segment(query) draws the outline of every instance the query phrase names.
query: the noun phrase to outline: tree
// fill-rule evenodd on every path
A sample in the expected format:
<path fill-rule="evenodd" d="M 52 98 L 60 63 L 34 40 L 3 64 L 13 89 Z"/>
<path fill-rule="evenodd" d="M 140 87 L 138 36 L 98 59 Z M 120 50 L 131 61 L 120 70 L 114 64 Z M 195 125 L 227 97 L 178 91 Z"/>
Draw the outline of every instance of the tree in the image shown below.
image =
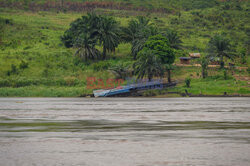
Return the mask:
<path fill-rule="evenodd" d="M 100 51 L 99 50 L 95 48 L 96 42 L 97 44 L 97 40 L 96 38 L 92 38 L 91 39 L 90 34 L 81 34 L 76 41 L 74 47 L 78 48 L 75 54 L 76 55 L 77 55 L 81 58 L 86 60 L 91 59 L 98 59 L 100 55 Z"/>
<path fill-rule="evenodd" d="M 88 13 L 87 15 L 72 22 L 69 29 L 65 31 L 64 35 L 60 38 L 66 47 L 77 47 L 79 48 L 76 54 L 79 54 L 81 51 L 81 55 L 88 59 L 89 58 L 93 59 L 93 57 L 95 57 L 99 56 L 99 52 L 95 47 L 96 42 L 102 45 L 103 47 L 103 59 L 107 58 L 106 57 L 106 52 L 109 51 L 115 51 L 115 49 L 118 45 L 120 41 L 120 28 L 117 22 L 112 17 L 108 17 L 97 15 L 94 13 Z M 83 37 L 83 39 L 79 38 Z"/>
<path fill-rule="evenodd" d="M 186 78 L 185 81 L 186 87 L 189 88 L 190 88 L 191 80 L 191 78 Z"/>
<path fill-rule="evenodd" d="M 145 27 L 150 26 L 152 25 L 150 24 L 149 23 L 149 19 L 146 19 L 148 18 L 142 16 L 138 16 L 137 19 L 133 19 L 129 21 L 128 26 L 129 27 L 123 27 L 122 30 L 121 36 L 122 34 L 122 39 L 126 42 L 131 42 L 136 39 L 136 34 L 145 28 Z"/>
<path fill-rule="evenodd" d="M 172 30 L 165 30 L 167 31 L 161 34 L 168 39 L 169 43 L 171 48 L 178 49 L 182 48 L 181 47 L 182 42 L 180 38 L 181 37 L 179 37 L 177 32 Z"/>
<path fill-rule="evenodd" d="M 97 33 L 97 37 L 99 40 L 100 44 L 104 45 L 103 46 L 103 59 L 107 58 L 106 57 L 106 52 L 109 51 L 115 51 L 115 49 L 118 45 L 120 41 L 120 35 L 119 37 L 120 31 L 120 29 L 118 23 L 113 19 L 115 18 L 109 17 L 104 17 L 100 16 L 100 20 L 96 33 Z"/>
<path fill-rule="evenodd" d="M 202 75 L 202 78 L 206 78 L 208 75 L 207 68 L 208 70 L 208 59 L 205 57 L 201 59 Z"/>
<path fill-rule="evenodd" d="M 132 44 L 131 51 L 135 61 L 138 52 L 143 49 L 145 43 L 149 36 L 156 35 L 157 33 L 157 29 L 151 24 L 150 23 L 148 18 L 142 16 L 138 16 L 137 19 L 130 20 L 128 27 L 126 27 L 122 28 L 122 32 L 121 34 L 123 41 L 128 42 L 129 42 Z"/>
<path fill-rule="evenodd" d="M 154 76 L 158 76 L 162 77 L 163 75 L 163 66 L 162 66 L 160 57 L 156 54 L 156 52 L 147 48 L 143 48 L 138 54 L 138 58 L 134 65 L 135 70 L 135 74 L 138 74 L 138 77 L 136 78 L 140 79 L 144 77 L 145 76 L 147 76 L 149 81 L 151 81 Z"/>
<path fill-rule="evenodd" d="M 117 79 L 126 79 L 126 78 L 129 74 L 131 72 L 129 68 L 131 68 L 123 63 L 119 63 L 109 69 L 113 74 L 114 72 L 114 76 L 115 75 Z"/>
<path fill-rule="evenodd" d="M 164 65 L 166 70 L 167 70 L 168 76 L 168 82 L 171 82 L 171 72 L 172 68 L 171 64 L 173 64 L 175 59 L 174 51 L 173 50 L 170 46 L 169 42 L 164 36 L 160 35 L 150 36 L 149 38 L 145 44 L 145 46 L 144 47 L 154 51 L 155 54 L 158 55 L 161 61 L 161 64 Z"/>
<path fill-rule="evenodd" d="M 143 49 L 145 43 L 150 36 L 156 35 L 158 31 L 155 27 L 151 26 L 149 27 L 144 27 L 144 29 L 142 29 L 135 34 L 135 38 L 132 42 L 132 44 L 131 51 L 135 61 L 138 52 Z"/>
<path fill-rule="evenodd" d="M 229 51 L 231 51 L 231 48 L 230 41 L 222 35 L 218 35 L 218 34 L 211 38 L 211 39 L 208 44 L 208 50 L 210 54 L 210 56 L 215 57 L 219 57 L 220 59 L 220 64 L 221 68 L 224 68 L 224 57 L 230 58 L 231 59 L 233 58 L 233 54 Z"/>
<path fill-rule="evenodd" d="M 73 47 L 75 42 L 81 34 L 90 34 L 90 37 L 94 37 L 97 33 L 96 34 L 98 22 L 100 21 L 100 18 L 94 13 L 88 13 L 87 15 L 77 19 L 70 24 L 70 28 L 64 32 L 63 36 L 61 36 L 61 39 L 64 44 L 67 48 Z"/>
<path fill-rule="evenodd" d="M 173 65 L 171 64 L 167 64 L 166 63 L 165 68 L 167 71 L 167 79 L 169 83 L 172 82 L 171 79 L 171 70 L 173 70 Z"/>
<path fill-rule="evenodd" d="M 241 64 L 246 64 L 247 60 L 246 57 L 247 59 L 246 53 L 247 55 L 246 51 L 247 52 L 245 48 L 241 49 L 240 52 Z"/>

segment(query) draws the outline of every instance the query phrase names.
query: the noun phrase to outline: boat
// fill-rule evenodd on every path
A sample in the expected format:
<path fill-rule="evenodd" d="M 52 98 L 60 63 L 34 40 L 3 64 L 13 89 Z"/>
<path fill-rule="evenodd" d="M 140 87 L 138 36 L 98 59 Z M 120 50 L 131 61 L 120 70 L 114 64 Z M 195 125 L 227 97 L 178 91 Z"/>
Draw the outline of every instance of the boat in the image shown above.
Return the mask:
<path fill-rule="evenodd" d="M 106 89 L 94 90 L 93 93 L 95 97 L 105 97 L 112 96 L 125 93 L 129 93 L 131 88 L 130 88 L 126 86 L 119 86 L 119 87 L 112 89 Z"/>
<path fill-rule="evenodd" d="M 133 84 L 130 84 L 126 86 L 119 86 L 113 89 L 103 89 L 95 90 L 93 91 L 94 97 L 103 97 L 120 96 L 126 94 L 128 94 L 134 92 L 151 89 L 161 89 L 165 87 L 169 87 L 174 86 L 178 83 L 175 82 L 171 83 L 165 83 L 162 81 L 153 81 L 149 82 L 141 82 Z"/>

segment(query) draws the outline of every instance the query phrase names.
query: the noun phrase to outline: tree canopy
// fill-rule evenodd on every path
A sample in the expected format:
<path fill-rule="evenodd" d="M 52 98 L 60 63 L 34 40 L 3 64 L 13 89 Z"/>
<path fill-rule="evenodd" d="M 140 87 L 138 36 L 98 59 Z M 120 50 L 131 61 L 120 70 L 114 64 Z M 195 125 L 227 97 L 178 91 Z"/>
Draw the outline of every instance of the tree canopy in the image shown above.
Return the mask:
<path fill-rule="evenodd" d="M 181 47 L 182 42 L 177 32 L 173 30 L 167 29 L 166 31 L 161 34 L 166 37 L 168 40 L 171 47 L 175 49 L 180 49 Z"/>
<path fill-rule="evenodd" d="M 143 78 L 145 76 L 147 76 L 150 82 L 154 76 L 160 76 L 162 77 L 164 73 L 163 70 L 163 65 L 162 65 L 160 57 L 157 55 L 155 51 L 148 48 L 142 48 L 144 49 L 140 51 L 138 55 L 138 58 L 134 65 L 135 69 L 135 74 L 139 75 L 136 77 L 140 79 Z"/>
<path fill-rule="evenodd" d="M 224 57 L 226 57 L 230 59 L 232 59 L 234 55 L 233 54 L 231 51 L 231 47 L 230 40 L 225 37 L 223 36 L 225 35 L 216 34 L 215 36 L 211 38 L 208 44 L 208 51 L 210 55 L 210 57 L 218 57 L 220 58 L 220 62 L 221 68 L 224 68 Z"/>
<path fill-rule="evenodd" d="M 168 79 L 170 83 L 171 81 L 170 76 L 170 72 L 171 68 L 169 66 L 174 62 L 175 58 L 173 49 L 169 46 L 169 41 L 164 36 L 160 35 L 156 35 L 148 38 L 149 39 L 145 42 L 144 47 L 138 54 L 138 58 L 136 62 L 135 63 L 135 67 L 136 65 L 135 71 L 138 75 L 138 78 L 145 77 L 143 76 L 147 75 L 149 80 L 151 80 L 153 76 L 163 76 L 164 71 L 164 67 L 168 72 Z"/>
<path fill-rule="evenodd" d="M 152 36 L 146 41 L 145 46 L 147 48 L 155 51 L 156 54 L 160 57 L 162 64 L 172 64 L 174 62 L 175 58 L 173 49 L 171 48 L 168 40 L 164 36 L 160 35 L 154 35 L 156 36 Z"/>
<path fill-rule="evenodd" d="M 145 43 L 150 36 L 155 35 L 158 33 L 158 29 L 151 23 L 150 22 L 147 18 L 142 16 L 138 16 L 137 19 L 134 19 L 130 20 L 128 27 L 123 27 L 122 30 L 122 37 L 123 41 L 128 42 L 132 43 L 131 52 L 135 60 L 139 51 L 143 49 Z"/>
<path fill-rule="evenodd" d="M 119 24 L 115 21 L 116 20 L 112 17 L 97 15 L 94 13 L 88 13 L 87 15 L 72 22 L 69 29 L 65 31 L 64 35 L 60 38 L 66 47 L 74 47 L 78 48 L 76 55 L 81 55 L 81 57 L 89 58 L 93 59 L 93 57 L 99 57 L 99 51 L 94 47 L 98 44 L 99 44 L 103 46 L 103 59 L 107 58 L 106 57 L 106 52 L 109 51 L 115 51 L 115 49 L 118 45 L 120 41 L 120 29 Z"/>

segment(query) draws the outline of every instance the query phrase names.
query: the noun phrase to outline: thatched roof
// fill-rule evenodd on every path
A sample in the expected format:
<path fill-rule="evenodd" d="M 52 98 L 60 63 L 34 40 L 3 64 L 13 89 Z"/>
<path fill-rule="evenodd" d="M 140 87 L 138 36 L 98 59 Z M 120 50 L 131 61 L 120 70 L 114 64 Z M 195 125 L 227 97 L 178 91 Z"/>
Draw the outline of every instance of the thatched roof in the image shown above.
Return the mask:
<path fill-rule="evenodd" d="M 201 56 L 201 54 L 199 53 L 189 53 L 189 56 L 193 58 L 200 58 Z"/>
<path fill-rule="evenodd" d="M 192 58 L 188 57 L 180 57 L 180 60 L 190 60 Z"/>

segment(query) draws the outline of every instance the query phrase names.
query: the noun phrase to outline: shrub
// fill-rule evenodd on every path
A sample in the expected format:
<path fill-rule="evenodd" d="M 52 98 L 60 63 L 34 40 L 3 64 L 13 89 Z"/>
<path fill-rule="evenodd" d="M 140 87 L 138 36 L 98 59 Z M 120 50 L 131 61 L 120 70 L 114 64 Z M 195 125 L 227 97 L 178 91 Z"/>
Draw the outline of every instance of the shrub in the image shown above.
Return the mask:
<path fill-rule="evenodd" d="M 5 79 L 0 79 L 0 87 L 7 87 L 11 86 L 11 84 L 9 80 Z"/>
<path fill-rule="evenodd" d="M 247 71 L 250 75 L 250 68 L 248 66 Z"/>
<path fill-rule="evenodd" d="M 12 80 L 12 86 L 15 87 L 22 87 L 34 85 L 38 85 L 39 84 L 39 80 L 36 80 L 24 78 L 20 77 L 22 78 L 15 79 L 17 80 Z"/>
<path fill-rule="evenodd" d="M 19 66 L 19 69 L 24 69 L 28 68 L 28 62 L 22 60 Z"/>
<path fill-rule="evenodd" d="M 207 58 L 202 58 L 201 62 L 202 70 L 202 78 L 206 78 L 208 75 L 208 62 Z"/>
<path fill-rule="evenodd" d="M 246 50 L 244 49 L 242 50 L 241 50 L 240 54 L 241 60 L 241 64 L 246 64 L 247 63 L 246 54 Z"/>
<path fill-rule="evenodd" d="M 115 75 L 117 79 L 124 79 L 129 76 L 130 73 L 131 75 L 130 66 L 132 65 L 124 63 L 123 63 L 119 63 L 114 66 L 109 68 L 110 71 Z"/>
<path fill-rule="evenodd" d="M 12 64 L 11 67 L 11 69 L 7 71 L 7 75 L 10 76 L 12 74 L 18 74 L 18 70 L 16 66 L 17 65 Z"/>
<path fill-rule="evenodd" d="M 78 84 L 79 80 L 74 77 L 65 77 L 64 80 L 67 86 L 76 86 L 74 85 Z"/>
<path fill-rule="evenodd" d="M 11 66 L 11 73 L 16 74 L 18 73 L 17 67 L 13 64 Z"/>
<path fill-rule="evenodd" d="M 111 63 L 110 65 L 110 62 L 104 61 L 98 61 L 100 62 L 93 63 L 92 66 L 93 70 L 97 71 L 106 70 L 110 67 Z"/>
<path fill-rule="evenodd" d="M 42 76 L 47 77 L 48 77 L 49 73 L 49 72 L 48 68 L 45 68 L 42 73 Z"/>
<path fill-rule="evenodd" d="M 189 88 L 191 83 L 191 79 L 190 78 L 186 78 L 185 81 L 186 87 L 188 87 Z"/>
<path fill-rule="evenodd" d="M 142 93 L 144 94 L 141 94 L 145 97 L 150 97 L 158 95 L 156 94 L 158 93 L 154 90 L 148 90 Z"/>

